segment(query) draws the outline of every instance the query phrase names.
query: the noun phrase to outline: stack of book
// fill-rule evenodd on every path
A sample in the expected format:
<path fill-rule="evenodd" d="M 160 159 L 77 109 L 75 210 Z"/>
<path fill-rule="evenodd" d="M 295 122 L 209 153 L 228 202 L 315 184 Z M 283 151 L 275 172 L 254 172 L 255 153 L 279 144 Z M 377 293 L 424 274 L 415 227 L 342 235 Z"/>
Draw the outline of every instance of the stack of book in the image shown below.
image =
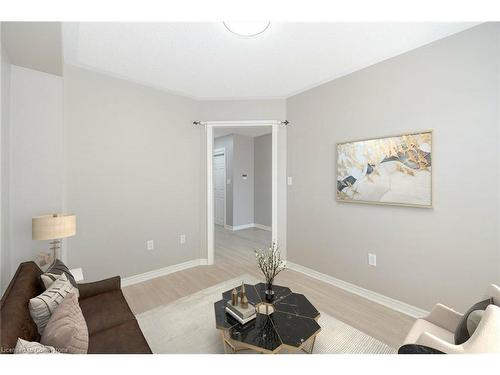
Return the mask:
<path fill-rule="evenodd" d="M 256 315 L 255 307 L 251 304 L 249 302 L 246 308 L 244 308 L 240 305 L 242 304 L 232 305 L 231 301 L 228 301 L 226 307 L 226 312 L 234 318 L 241 324 L 245 324 L 255 319 Z"/>

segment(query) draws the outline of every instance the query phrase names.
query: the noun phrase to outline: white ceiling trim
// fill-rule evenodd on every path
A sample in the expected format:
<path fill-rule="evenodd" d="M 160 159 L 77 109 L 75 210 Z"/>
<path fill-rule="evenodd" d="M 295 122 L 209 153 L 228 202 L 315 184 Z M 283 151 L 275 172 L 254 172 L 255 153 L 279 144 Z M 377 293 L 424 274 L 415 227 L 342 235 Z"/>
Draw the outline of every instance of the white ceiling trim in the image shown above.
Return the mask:
<path fill-rule="evenodd" d="M 84 64 L 72 62 L 65 62 L 65 65 L 71 66 L 92 72 L 98 74 L 105 75 L 117 79 L 128 82 L 133 84 L 150 88 L 171 95 L 179 96 L 194 100 L 200 101 L 201 99 L 192 95 L 182 92 L 170 90 L 162 86 L 152 84 L 144 81 L 132 79 L 132 78 L 109 71 Z"/>

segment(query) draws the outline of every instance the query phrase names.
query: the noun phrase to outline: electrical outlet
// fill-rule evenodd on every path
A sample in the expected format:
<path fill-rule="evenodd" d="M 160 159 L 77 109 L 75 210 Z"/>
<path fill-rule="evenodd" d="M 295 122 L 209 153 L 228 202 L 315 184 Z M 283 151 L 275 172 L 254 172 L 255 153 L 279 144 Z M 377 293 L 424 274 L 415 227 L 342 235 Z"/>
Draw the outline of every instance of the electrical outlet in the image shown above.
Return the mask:
<path fill-rule="evenodd" d="M 179 237 L 180 244 L 185 244 L 186 242 L 186 236 L 185 234 L 181 234 Z"/>
<path fill-rule="evenodd" d="M 152 240 L 148 240 L 146 244 L 147 244 L 147 250 L 153 250 L 154 248 L 154 241 Z"/>
<path fill-rule="evenodd" d="M 291 176 L 287 177 L 287 184 L 288 186 L 292 186 L 293 184 L 293 180 Z"/>
<path fill-rule="evenodd" d="M 376 254 L 369 253 L 368 256 L 368 263 L 371 267 L 372 266 L 376 267 L 377 263 Z"/>

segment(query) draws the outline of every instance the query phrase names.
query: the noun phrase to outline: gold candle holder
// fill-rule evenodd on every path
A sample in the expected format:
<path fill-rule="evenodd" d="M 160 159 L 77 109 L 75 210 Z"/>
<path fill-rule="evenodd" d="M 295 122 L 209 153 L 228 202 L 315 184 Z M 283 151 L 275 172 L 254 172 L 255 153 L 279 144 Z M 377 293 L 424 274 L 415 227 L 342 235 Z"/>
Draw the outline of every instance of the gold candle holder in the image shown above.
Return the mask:
<path fill-rule="evenodd" d="M 234 306 L 238 305 L 238 293 L 236 289 L 234 288 L 232 292 L 231 300 L 231 304 Z"/>
<path fill-rule="evenodd" d="M 244 295 L 241 300 L 241 304 L 242 308 L 245 308 L 245 310 L 248 306 L 248 300 L 246 296 L 247 295 Z"/>

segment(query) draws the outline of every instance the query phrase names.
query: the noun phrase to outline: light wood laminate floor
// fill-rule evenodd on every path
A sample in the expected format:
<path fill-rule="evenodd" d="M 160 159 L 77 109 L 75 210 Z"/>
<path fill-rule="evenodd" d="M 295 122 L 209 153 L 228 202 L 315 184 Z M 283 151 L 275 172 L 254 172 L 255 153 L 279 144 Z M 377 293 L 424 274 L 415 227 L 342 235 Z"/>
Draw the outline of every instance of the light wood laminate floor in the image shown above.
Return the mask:
<path fill-rule="evenodd" d="M 244 274 L 249 274 L 261 278 L 255 262 L 254 249 L 265 246 L 270 242 L 270 232 L 254 228 L 232 232 L 216 225 L 216 241 L 215 264 L 211 266 L 199 266 L 123 288 L 124 294 L 133 312 L 137 314 L 171 302 L 182 297 Z M 414 322 L 413 318 L 371 301 L 300 273 L 292 270 L 285 270 L 278 277 L 275 283 L 289 287 L 294 291 L 304 294 L 318 309 L 396 348 L 400 345 Z"/>

